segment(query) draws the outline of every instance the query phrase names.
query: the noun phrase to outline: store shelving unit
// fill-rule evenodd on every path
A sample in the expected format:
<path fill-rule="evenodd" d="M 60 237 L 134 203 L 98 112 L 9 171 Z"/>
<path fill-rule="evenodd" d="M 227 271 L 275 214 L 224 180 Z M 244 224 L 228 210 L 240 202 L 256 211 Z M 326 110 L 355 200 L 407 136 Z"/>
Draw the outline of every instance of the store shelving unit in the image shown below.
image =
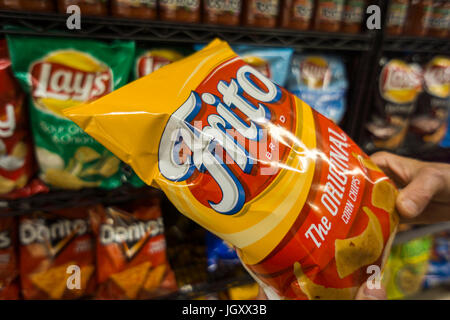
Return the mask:
<path fill-rule="evenodd" d="M 149 42 L 187 44 L 204 43 L 218 37 L 232 44 L 250 44 L 262 46 L 276 46 L 291 47 L 298 51 L 305 50 L 327 50 L 345 52 L 354 58 L 349 71 L 350 81 L 355 85 L 349 91 L 348 109 L 352 110 L 351 117 L 346 117 L 343 127 L 357 142 L 361 142 L 364 123 L 370 113 L 371 98 L 370 91 L 373 86 L 369 79 L 373 78 L 378 59 L 383 52 L 419 52 L 450 53 L 450 41 L 445 39 L 385 36 L 382 31 L 371 31 L 356 35 L 337 33 L 242 27 L 230 27 L 200 24 L 175 23 L 160 21 L 147 21 L 108 17 L 82 17 L 80 30 L 68 30 L 66 24 L 67 15 L 55 13 L 34 13 L 0 10 L 0 34 L 15 34 L 19 35 L 86 38 L 109 40 L 116 39 L 134 40 L 144 44 Z M 85 189 L 77 191 L 54 191 L 24 199 L 0 201 L 0 215 L 5 216 L 21 215 L 36 210 L 51 210 L 74 206 L 91 205 L 96 203 L 113 204 L 127 201 L 148 195 L 149 188 L 134 188 L 129 185 L 113 190 Z M 249 275 L 245 274 L 238 277 L 228 278 L 220 275 L 192 285 L 185 285 L 176 293 L 162 298 L 179 299 L 189 299 L 228 288 L 232 286 L 251 283 L 252 279 Z M 401 233 L 397 236 L 396 243 L 401 243 L 420 236 L 450 229 L 450 224 L 429 226 Z M 410 154 L 405 151 L 405 155 L 413 156 L 426 160 L 450 161 L 450 150 L 441 148 L 433 151 L 416 150 L 416 154 Z M 384 4 L 382 13 L 387 11 Z M 380 4 L 386 3 L 380 0 Z"/>

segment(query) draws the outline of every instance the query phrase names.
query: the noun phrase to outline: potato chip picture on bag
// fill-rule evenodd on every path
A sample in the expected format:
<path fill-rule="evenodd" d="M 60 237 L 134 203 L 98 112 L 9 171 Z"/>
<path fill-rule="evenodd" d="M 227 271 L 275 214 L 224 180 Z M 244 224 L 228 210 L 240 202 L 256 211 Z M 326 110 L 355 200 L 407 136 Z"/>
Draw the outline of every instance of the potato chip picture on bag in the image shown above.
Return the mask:
<path fill-rule="evenodd" d="M 88 216 L 88 208 L 77 208 L 60 210 L 51 212 L 36 212 L 20 218 L 19 227 L 20 253 L 20 271 L 22 294 L 25 299 L 75 299 L 93 294 L 95 286 L 95 279 L 94 275 L 95 263 L 94 238 Z M 79 268 L 78 280 L 79 288 L 72 286 L 74 279 L 73 267 Z"/>
<path fill-rule="evenodd" d="M 121 162 L 101 145 L 86 134 L 63 115 L 62 111 L 66 108 L 94 100 L 111 92 L 127 82 L 134 53 L 134 43 L 117 41 L 110 43 L 99 42 L 90 40 L 22 37 L 12 36 L 7 39 L 10 50 L 14 74 L 30 97 L 29 105 L 32 128 L 35 144 L 35 151 L 40 171 L 40 178 L 53 188 L 64 189 L 78 189 L 92 187 L 115 188 L 122 184 Z"/>
<path fill-rule="evenodd" d="M 98 286 L 96 298 L 101 299 L 145 299 L 170 293 L 176 289 L 175 279 L 166 257 L 166 247 L 159 199 L 150 197 L 148 200 L 118 207 L 105 207 L 99 206 L 92 210 L 90 215 L 96 235 L 97 259 L 97 270 Z"/>
<path fill-rule="evenodd" d="M 370 160 L 351 139 L 334 123 L 313 110 L 305 103 L 247 64 L 224 41 L 216 40 L 192 55 L 163 67 L 149 75 L 89 104 L 67 109 L 63 113 L 121 159 L 129 164 L 143 181 L 162 190 L 179 211 L 233 246 L 245 268 L 265 290 L 270 290 L 270 298 L 295 299 L 351 299 L 370 275 L 367 271 L 367 264 L 374 264 L 382 270 L 385 256 L 388 252 L 397 227 L 384 206 L 376 207 L 371 200 L 375 184 L 388 179 L 376 166 L 367 165 Z"/>

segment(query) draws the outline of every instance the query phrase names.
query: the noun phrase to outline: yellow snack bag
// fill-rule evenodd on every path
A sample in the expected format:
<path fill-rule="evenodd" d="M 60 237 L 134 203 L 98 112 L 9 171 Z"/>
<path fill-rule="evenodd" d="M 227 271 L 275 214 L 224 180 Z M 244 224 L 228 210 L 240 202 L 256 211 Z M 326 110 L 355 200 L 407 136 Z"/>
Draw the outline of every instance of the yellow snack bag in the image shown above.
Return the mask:
<path fill-rule="evenodd" d="M 382 268 L 382 262 L 396 229 L 395 211 L 389 212 L 380 203 L 378 192 L 388 188 L 373 188 L 378 183 L 393 183 L 375 166 L 364 166 L 370 160 L 347 135 L 331 121 L 312 110 L 308 105 L 274 83 L 235 54 L 225 42 L 215 40 L 199 52 L 168 65 L 92 103 L 63 110 L 64 114 L 121 159 L 131 165 L 140 178 L 148 184 L 160 188 L 182 213 L 235 247 L 244 266 L 263 288 L 271 288 L 271 297 L 294 299 L 353 299 L 357 288 L 368 278 L 367 267 L 372 264 Z M 348 252 L 356 255 L 354 262 Z"/>

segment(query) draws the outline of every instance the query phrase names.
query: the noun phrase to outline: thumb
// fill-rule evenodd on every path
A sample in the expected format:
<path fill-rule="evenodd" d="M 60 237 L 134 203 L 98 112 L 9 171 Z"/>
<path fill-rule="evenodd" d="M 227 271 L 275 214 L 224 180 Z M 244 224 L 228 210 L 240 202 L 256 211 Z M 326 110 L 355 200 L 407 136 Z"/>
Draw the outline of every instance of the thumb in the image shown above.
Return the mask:
<path fill-rule="evenodd" d="M 382 286 L 378 289 L 371 289 L 367 286 L 367 282 L 365 282 L 360 288 L 355 298 L 357 300 L 386 300 L 387 298 L 386 292 L 383 286 Z"/>
<path fill-rule="evenodd" d="M 445 188 L 445 179 L 441 171 L 433 167 L 423 167 L 414 177 L 408 185 L 400 191 L 396 203 L 399 213 L 406 218 L 413 218 L 422 213 L 433 197 Z"/>

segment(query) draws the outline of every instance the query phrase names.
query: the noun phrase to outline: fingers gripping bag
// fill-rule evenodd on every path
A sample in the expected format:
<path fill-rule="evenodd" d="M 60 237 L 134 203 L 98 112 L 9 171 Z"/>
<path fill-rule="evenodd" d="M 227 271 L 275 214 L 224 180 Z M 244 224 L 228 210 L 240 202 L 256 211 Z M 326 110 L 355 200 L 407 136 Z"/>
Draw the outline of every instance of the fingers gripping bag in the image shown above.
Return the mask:
<path fill-rule="evenodd" d="M 291 68 L 291 73 L 289 77 L 287 88 L 317 111 L 337 123 L 341 121 L 344 115 L 346 108 L 346 94 L 348 86 L 344 62 L 338 57 L 322 55 L 310 55 L 300 54 L 294 56 Z"/>
<path fill-rule="evenodd" d="M 128 79 L 134 53 L 134 42 L 118 42 L 106 43 L 88 40 L 32 37 L 11 36 L 7 39 L 11 55 L 13 70 L 25 91 L 29 94 L 30 114 L 36 154 L 41 178 L 52 187 L 67 189 L 79 189 L 85 187 L 96 187 L 113 188 L 119 186 L 122 180 L 121 161 L 64 116 L 62 112 L 65 108 L 96 99 L 125 84 Z"/>
<path fill-rule="evenodd" d="M 269 294 L 269 298 L 298 299 L 353 299 L 357 289 L 368 277 L 367 266 L 383 267 L 396 229 L 398 218 L 394 208 L 397 191 L 394 185 L 370 160 L 341 129 L 284 89 L 247 64 L 224 41 L 216 40 L 197 53 L 166 66 L 92 103 L 64 110 L 65 114 L 124 161 L 130 164 L 143 181 L 162 190 L 182 213 L 235 247 L 240 259 L 247 270 Z"/>

